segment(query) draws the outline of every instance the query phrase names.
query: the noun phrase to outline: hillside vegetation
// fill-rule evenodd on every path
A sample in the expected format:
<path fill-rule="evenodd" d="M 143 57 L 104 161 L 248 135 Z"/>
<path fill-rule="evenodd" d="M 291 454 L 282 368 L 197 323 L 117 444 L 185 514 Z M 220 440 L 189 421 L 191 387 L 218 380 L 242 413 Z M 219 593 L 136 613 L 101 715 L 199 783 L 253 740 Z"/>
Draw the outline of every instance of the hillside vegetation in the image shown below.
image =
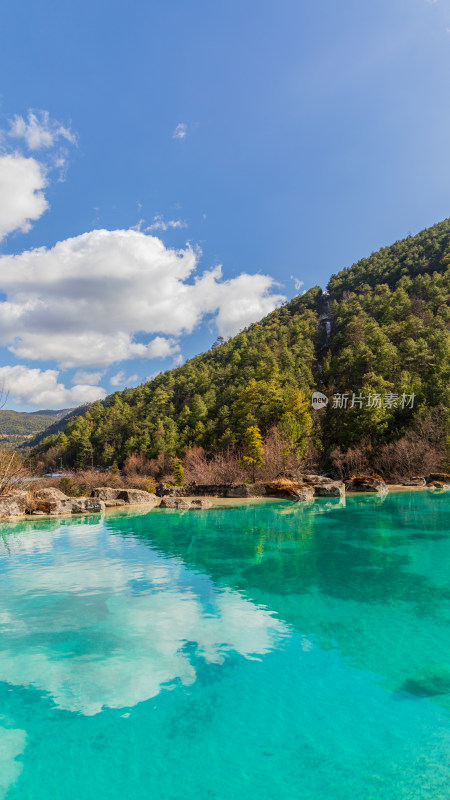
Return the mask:
<path fill-rule="evenodd" d="M 277 441 L 287 459 L 315 459 L 323 468 L 333 464 L 345 472 L 348 459 L 362 467 L 376 456 L 379 466 L 390 459 L 407 458 L 409 472 L 421 464 L 411 461 L 411 452 L 435 465 L 445 463 L 450 402 L 450 219 L 382 250 L 333 276 L 325 293 L 318 286 L 292 300 L 226 342 L 139 387 L 112 394 L 104 404 L 94 402 L 83 415 L 69 422 L 64 431 L 46 438 L 34 451 L 35 458 L 49 465 L 62 455 L 65 464 L 79 466 L 121 464 L 132 454 L 165 462 L 197 446 L 209 453 L 241 451 L 246 430 L 256 425 L 266 440 Z M 326 409 L 312 409 L 311 393 L 318 389 L 330 398 Z"/>
<path fill-rule="evenodd" d="M 4 409 L 0 409 L 0 445 L 17 446 L 26 441 L 32 440 L 33 444 L 36 436 L 54 423 L 56 423 L 66 416 L 70 409 L 54 410 L 41 410 L 34 412 L 20 412 Z"/>

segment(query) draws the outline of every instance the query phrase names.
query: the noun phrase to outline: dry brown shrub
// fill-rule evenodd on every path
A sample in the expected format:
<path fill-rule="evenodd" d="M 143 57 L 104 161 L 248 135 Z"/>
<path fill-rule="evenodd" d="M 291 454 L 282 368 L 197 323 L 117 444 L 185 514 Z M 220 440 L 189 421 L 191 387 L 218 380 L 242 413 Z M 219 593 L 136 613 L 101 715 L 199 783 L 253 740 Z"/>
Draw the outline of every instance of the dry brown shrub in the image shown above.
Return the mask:
<path fill-rule="evenodd" d="M 132 452 L 126 459 L 123 466 L 122 471 L 123 474 L 128 477 L 139 475 L 140 476 L 146 476 L 151 475 L 151 463 L 143 454 Z"/>
<path fill-rule="evenodd" d="M 0 495 L 9 494 L 25 488 L 27 484 L 27 479 L 30 475 L 29 471 L 25 466 L 21 455 L 17 451 L 2 447 L 0 449 Z"/>
<path fill-rule="evenodd" d="M 445 453 L 428 442 L 420 438 L 415 432 L 411 431 L 397 441 L 380 447 L 374 454 L 372 461 L 374 467 L 386 479 L 393 482 L 417 476 L 424 476 L 434 471 L 438 471 L 444 465 Z"/>
<path fill-rule="evenodd" d="M 360 474 L 364 474 L 370 471 L 370 452 L 369 448 L 354 447 L 349 449 L 344 453 L 340 448 L 336 448 L 331 454 L 332 463 L 334 468 L 340 479 L 344 480 L 350 477 Z"/>
<path fill-rule="evenodd" d="M 208 459 L 202 447 L 196 446 L 187 450 L 183 462 L 186 483 L 211 484 L 241 483 L 245 481 L 247 477 L 245 470 L 239 465 L 240 454 L 238 451 L 230 449 L 216 453 Z"/>

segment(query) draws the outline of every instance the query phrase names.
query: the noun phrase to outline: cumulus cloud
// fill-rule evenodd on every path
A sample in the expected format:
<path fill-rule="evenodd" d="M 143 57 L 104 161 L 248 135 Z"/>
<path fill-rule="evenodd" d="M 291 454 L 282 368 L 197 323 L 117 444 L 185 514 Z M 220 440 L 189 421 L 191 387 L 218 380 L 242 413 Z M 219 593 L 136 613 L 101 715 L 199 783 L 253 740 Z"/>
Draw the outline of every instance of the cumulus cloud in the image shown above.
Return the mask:
<path fill-rule="evenodd" d="M 62 139 L 72 144 L 76 144 L 76 135 L 57 121 L 51 118 L 48 111 L 37 111 L 29 110 L 27 119 L 20 115 L 15 115 L 10 122 L 10 130 L 7 132 L 9 137 L 24 140 L 30 150 L 47 149 L 55 146 L 58 140 Z"/>
<path fill-rule="evenodd" d="M 131 358 L 163 358 L 180 356 L 178 337 L 193 330 L 206 315 L 214 315 L 219 333 L 225 336 L 231 335 L 269 312 L 285 298 L 273 292 L 274 282 L 271 276 L 243 274 L 229 280 L 223 280 L 220 266 L 198 273 L 198 253 L 188 246 L 181 250 L 169 249 L 156 237 L 134 230 L 96 230 L 61 242 L 50 249 L 43 248 L 0 257 L 2 289 L 8 297 L 0 305 L 0 341 L 21 359 L 55 360 L 62 367 L 102 367 Z"/>
<path fill-rule="evenodd" d="M 176 127 L 173 133 L 172 138 L 181 140 L 185 138 L 187 133 L 187 124 L 185 123 L 179 123 Z"/>
<path fill-rule="evenodd" d="M 120 371 L 111 377 L 109 382 L 111 386 L 117 386 L 122 385 L 125 379 L 125 373 L 122 369 Z"/>
<path fill-rule="evenodd" d="M 16 231 L 27 232 L 31 227 L 33 222 L 40 218 L 49 206 L 43 193 L 47 185 L 47 177 L 45 167 L 33 158 L 27 158 L 19 153 L 0 155 L 0 241 L 10 233 Z"/>
<path fill-rule="evenodd" d="M 10 122 L 10 130 L 0 130 L 0 241 L 14 231 L 27 232 L 49 207 L 44 193 L 53 170 L 57 170 L 61 181 L 66 170 L 68 153 L 67 144 L 76 144 L 76 136 L 70 130 L 51 118 L 47 111 L 37 112 L 29 111 L 27 119 L 17 114 Z M 39 161 L 34 157 L 26 156 L 18 149 L 12 151 L 12 139 L 32 151 L 41 151 Z"/>
<path fill-rule="evenodd" d="M 79 405 L 106 397 L 106 392 L 103 388 L 86 384 L 77 384 L 68 389 L 58 381 L 59 374 L 57 370 L 32 368 L 23 365 L 0 367 L 0 385 L 13 401 L 19 404 L 28 405 L 40 408 L 65 408 Z"/>
<path fill-rule="evenodd" d="M 78 370 L 75 374 L 73 378 L 73 384 L 82 384 L 86 385 L 95 386 L 99 383 L 102 378 L 104 374 L 104 371 L 97 371 L 93 372 L 84 370 Z"/>

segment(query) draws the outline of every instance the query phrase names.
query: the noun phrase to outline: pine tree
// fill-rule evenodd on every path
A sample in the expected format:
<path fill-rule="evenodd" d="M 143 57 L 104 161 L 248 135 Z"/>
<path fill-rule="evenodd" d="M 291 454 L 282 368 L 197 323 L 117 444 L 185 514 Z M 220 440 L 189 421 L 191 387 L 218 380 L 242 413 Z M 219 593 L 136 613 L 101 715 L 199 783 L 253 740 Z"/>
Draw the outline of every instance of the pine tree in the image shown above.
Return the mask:
<path fill-rule="evenodd" d="M 244 434 L 244 441 L 245 447 L 244 454 L 240 462 L 242 466 L 251 468 L 253 482 L 255 482 L 255 475 L 256 469 L 261 467 L 264 463 L 263 454 L 264 456 L 264 451 L 261 433 L 258 426 L 254 426 L 248 427 Z"/>
<path fill-rule="evenodd" d="M 176 457 L 173 462 L 172 470 L 175 478 L 175 482 L 177 486 L 181 486 L 184 482 L 184 471 L 181 459 Z"/>

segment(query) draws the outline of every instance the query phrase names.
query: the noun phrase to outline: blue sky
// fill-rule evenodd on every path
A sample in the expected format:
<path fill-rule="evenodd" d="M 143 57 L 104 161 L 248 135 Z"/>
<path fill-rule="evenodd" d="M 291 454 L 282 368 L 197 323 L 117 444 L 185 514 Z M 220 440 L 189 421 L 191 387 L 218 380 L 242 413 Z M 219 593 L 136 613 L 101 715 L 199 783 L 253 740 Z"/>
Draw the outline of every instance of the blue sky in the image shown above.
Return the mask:
<path fill-rule="evenodd" d="M 277 303 L 317 284 L 325 286 L 332 273 L 381 247 L 449 216 L 450 66 L 450 0 L 325 0 L 321 2 L 252 0 L 136 2 L 3 0 L 0 40 L 0 380 L 9 392 L 8 406 L 19 410 L 73 406 L 142 380 L 210 347 L 219 332 L 226 337 L 270 311 Z"/>

